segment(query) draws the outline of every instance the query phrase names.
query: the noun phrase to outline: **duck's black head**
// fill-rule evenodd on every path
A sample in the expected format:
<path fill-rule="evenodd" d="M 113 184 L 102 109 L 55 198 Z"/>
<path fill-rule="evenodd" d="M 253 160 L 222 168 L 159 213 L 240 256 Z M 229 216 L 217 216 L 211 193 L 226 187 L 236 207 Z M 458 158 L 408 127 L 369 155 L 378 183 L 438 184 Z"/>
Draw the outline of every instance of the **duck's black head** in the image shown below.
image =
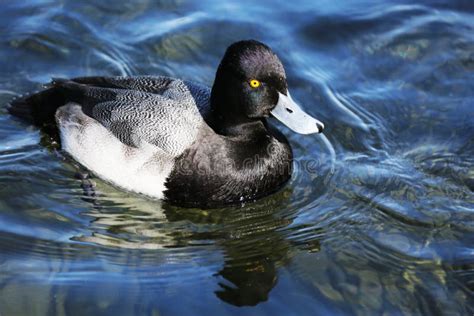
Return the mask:
<path fill-rule="evenodd" d="M 271 49 L 264 44 L 254 40 L 238 41 L 229 46 L 218 68 L 211 94 L 211 105 L 215 118 L 214 127 L 219 133 L 226 134 L 241 133 L 243 129 L 260 124 L 267 117 L 274 116 L 296 132 L 307 134 L 321 132 L 323 128 L 323 124 L 304 113 L 292 100 L 289 94 L 285 71 L 281 61 Z"/>

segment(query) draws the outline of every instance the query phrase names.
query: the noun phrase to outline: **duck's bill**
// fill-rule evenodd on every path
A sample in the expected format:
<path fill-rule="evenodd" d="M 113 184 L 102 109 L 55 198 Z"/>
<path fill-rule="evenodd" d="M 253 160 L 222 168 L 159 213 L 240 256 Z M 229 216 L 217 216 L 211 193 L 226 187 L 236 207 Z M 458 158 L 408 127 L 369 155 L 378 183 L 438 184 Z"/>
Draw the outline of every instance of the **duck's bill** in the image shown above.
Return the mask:
<path fill-rule="evenodd" d="M 320 133 L 324 128 L 324 124 L 306 113 L 293 101 L 289 93 L 287 96 L 279 92 L 279 99 L 277 104 L 275 108 L 270 112 L 273 116 L 284 124 L 289 128 L 295 132 L 302 134 L 307 134 Z"/>

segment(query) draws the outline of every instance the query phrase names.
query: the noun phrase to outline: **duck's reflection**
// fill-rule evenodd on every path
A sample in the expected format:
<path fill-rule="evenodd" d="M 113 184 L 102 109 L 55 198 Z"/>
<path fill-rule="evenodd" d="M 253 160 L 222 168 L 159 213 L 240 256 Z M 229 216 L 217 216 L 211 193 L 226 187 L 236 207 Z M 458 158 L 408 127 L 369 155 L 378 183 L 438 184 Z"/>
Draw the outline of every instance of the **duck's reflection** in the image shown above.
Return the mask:
<path fill-rule="evenodd" d="M 94 203 L 94 208 L 86 214 L 94 218 L 91 223 L 92 235 L 76 238 L 82 241 L 86 241 L 108 246 L 126 248 L 157 249 L 162 248 L 188 246 L 200 241 L 212 242 L 222 248 L 225 256 L 223 268 L 215 274 L 219 288 L 215 292 L 216 296 L 225 302 L 238 306 L 252 306 L 267 300 L 271 291 L 277 283 L 277 269 L 290 259 L 291 244 L 285 237 L 286 228 L 292 221 L 278 211 L 285 208 L 288 192 L 283 191 L 271 197 L 248 206 L 204 211 L 200 210 L 176 208 L 154 201 L 149 201 L 134 197 L 125 198 L 118 195 L 100 195 Z"/>
<path fill-rule="evenodd" d="M 285 196 L 285 191 L 276 197 L 259 202 L 247 207 L 222 210 L 211 210 L 206 212 L 213 215 L 199 218 L 190 216 L 191 211 L 185 212 L 170 208 L 166 212 L 169 221 L 188 220 L 201 224 L 215 223 L 220 233 L 216 235 L 215 242 L 221 246 L 225 254 L 224 267 L 216 273 L 219 289 L 215 292 L 216 296 L 226 302 L 237 306 L 254 305 L 267 300 L 270 292 L 277 283 L 277 267 L 284 264 L 289 258 L 289 244 L 281 232 L 291 221 L 277 214 L 278 208 Z"/>
<path fill-rule="evenodd" d="M 228 303 L 238 306 L 253 306 L 259 303 L 267 300 L 270 292 L 277 283 L 277 274 L 276 263 L 269 258 L 265 257 L 259 257 L 249 262 L 241 263 L 240 264 L 231 260 L 226 261 L 223 269 L 218 274 L 231 284 L 224 282 L 218 282 L 221 289 L 215 292 L 220 299 Z"/>

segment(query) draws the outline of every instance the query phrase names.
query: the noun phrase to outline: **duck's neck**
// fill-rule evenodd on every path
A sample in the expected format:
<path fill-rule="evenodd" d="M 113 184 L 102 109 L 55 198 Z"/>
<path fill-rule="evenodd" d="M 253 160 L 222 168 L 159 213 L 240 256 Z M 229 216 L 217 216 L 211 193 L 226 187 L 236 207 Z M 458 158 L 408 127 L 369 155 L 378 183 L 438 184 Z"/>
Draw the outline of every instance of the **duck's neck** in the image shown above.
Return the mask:
<path fill-rule="evenodd" d="M 217 113 L 213 111 L 211 114 L 211 117 L 208 123 L 215 132 L 221 135 L 226 136 L 230 136 L 234 137 L 238 136 L 242 137 L 249 136 L 256 134 L 268 134 L 266 127 L 266 123 L 262 120 L 238 120 L 234 118 L 228 118 Z"/>

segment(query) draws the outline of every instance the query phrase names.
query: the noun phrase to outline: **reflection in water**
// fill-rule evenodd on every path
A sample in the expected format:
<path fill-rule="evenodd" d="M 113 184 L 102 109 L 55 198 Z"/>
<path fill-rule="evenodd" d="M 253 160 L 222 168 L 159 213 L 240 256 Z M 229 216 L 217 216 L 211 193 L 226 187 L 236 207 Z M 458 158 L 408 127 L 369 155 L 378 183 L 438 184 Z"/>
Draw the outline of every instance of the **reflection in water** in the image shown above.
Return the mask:
<path fill-rule="evenodd" d="M 227 285 L 223 283 L 218 283 L 222 289 L 216 292 L 217 296 L 224 301 L 237 306 L 243 306 L 248 305 L 253 306 L 268 299 L 269 293 L 276 284 L 277 280 L 275 262 L 274 262 L 264 256 L 256 258 L 250 262 L 240 262 L 232 260 L 226 260 L 225 267 L 218 273 L 233 285 Z"/>
<path fill-rule="evenodd" d="M 228 208 L 208 211 L 193 209 L 182 209 L 159 202 L 132 197 L 121 197 L 109 187 L 99 182 L 100 187 L 96 189 L 96 183 L 87 176 L 82 176 L 82 185 L 87 201 L 92 204 L 91 210 L 82 214 L 92 217 L 90 235 L 73 237 L 74 240 L 123 249 L 149 249 L 178 248 L 202 244 L 213 244 L 222 250 L 224 258 L 224 267 L 214 275 L 219 288 L 214 294 L 225 302 L 238 306 L 253 306 L 268 300 L 269 294 L 277 282 L 277 267 L 286 263 L 290 258 L 289 250 L 291 246 L 282 233 L 291 222 L 291 219 L 283 218 L 275 210 L 279 209 L 289 194 L 285 190 L 272 199 L 268 199 L 246 208 L 236 207 L 233 211 Z M 110 194 L 105 193 L 108 189 Z"/>

